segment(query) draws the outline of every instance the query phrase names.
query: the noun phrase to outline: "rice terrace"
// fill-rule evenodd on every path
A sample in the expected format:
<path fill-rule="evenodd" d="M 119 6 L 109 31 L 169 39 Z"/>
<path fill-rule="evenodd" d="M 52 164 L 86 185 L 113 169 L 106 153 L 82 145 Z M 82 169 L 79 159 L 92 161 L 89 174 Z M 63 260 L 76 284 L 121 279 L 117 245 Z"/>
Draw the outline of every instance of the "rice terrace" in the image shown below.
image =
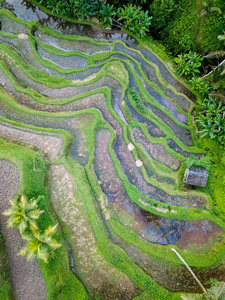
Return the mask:
<path fill-rule="evenodd" d="M 197 128 L 192 116 L 197 97 L 174 72 L 169 64 L 158 55 L 153 43 L 148 45 L 125 32 L 97 26 L 92 23 L 74 23 L 49 15 L 30 2 L 18 0 L 8 0 L 0 2 L 0 213 L 0 299 L 36 300 L 53 299 L 65 300 L 98 299 L 173 300 L 189 293 L 202 293 L 201 287 L 184 264 L 173 250 L 180 254 L 206 288 L 210 286 L 210 280 L 225 281 L 225 268 L 224 264 L 225 242 L 224 194 L 219 181 L 224 167 L 206 144 L 200 140 Z M 202 161 L 210 155 L 212 160 L 207 186 L 203 187 L 185 184 L 183 180 L 187 159 Z M 14 217 L 12 213 L 18 210 L 25 211 L 24 220 Z M 18 219 L 22 220 L 19 226 L 13 226 L 18 223 Z"/>

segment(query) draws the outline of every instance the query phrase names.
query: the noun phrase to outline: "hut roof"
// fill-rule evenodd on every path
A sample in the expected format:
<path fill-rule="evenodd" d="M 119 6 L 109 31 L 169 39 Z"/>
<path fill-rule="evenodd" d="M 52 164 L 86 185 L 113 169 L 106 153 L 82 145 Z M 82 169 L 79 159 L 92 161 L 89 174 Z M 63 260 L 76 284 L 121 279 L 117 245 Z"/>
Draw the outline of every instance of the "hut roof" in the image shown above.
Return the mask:
<path fill-rule="evenodd" d="M 207 183 L 208 175 L 208 171 L 202 168 L 194 167 L 190 167 L 190 168 L 185 170 L 185 172 L 183 182 L 187 184 L 199 186 L 205 187 Z"/>

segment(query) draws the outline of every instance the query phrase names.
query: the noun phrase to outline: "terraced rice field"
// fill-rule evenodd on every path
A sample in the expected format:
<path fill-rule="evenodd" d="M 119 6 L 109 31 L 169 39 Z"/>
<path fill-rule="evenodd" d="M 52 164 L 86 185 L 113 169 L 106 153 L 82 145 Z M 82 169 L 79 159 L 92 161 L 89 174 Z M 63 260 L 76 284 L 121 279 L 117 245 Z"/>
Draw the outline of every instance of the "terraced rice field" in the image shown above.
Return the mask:
<path fill-rule="evenodd" d="M 176 248 L 204 283 L 212 276 L 224 281 L 224 269 L 221 263 L 224 249 L 224 224 L 211 211 L 213 200 L 203 189 L 189 189 L 183 190 L 179 188 L 183 161 L 192 153 L 200 157 L 205 152 L 197 147 L 195 130 L 190 114 L 194 106 L 195 96 L 176 79 L 157 55 L 125 33 L 104 31 L 92 25 L 73 24 L 51 17 L 25 1 L 6 1 L 1 4 L 0 17 L 1 26 L 0 37 L 0 137 L 5 144 L 14 144 L 23 149 L 30 149 L 30 174 L 44 173 L 43 185 L 48 188 L 51 211 L 57 219 L 70 251 L 70 262 L 64 267 L 71 270 L 85 288 L 84 293 L 71 294 L 70 299 L 176 299 L 180 299 L 180 292 L 200 292 L 199 287 L 171 249 Z M 6 228 L 6 220 L 1 214 L 0 225 L 5 237 L 13 288 L 17 299 L 60 299 L 61 290 L 54 297 L 46 284 L 51 277 L 36 261 L 26 266 L 26 261 L 20 261 L 12 247 L 12 239 L 21 244 L 18 232 Z M 22 161 L 28 160 L 25 155 L 18 159 L 15 150 L 6 152 L 0 147 L 0 193 L 2 201 L 0 209 L 4 210 L 16 193 L 27 192 L 23 182 L 28 180 Z M 18 278 L 17 272 L 26 276 Z M 134 100 L 134 92 L 139 100 Z M 31 291 L 28 282 L 32 282 Z"/>

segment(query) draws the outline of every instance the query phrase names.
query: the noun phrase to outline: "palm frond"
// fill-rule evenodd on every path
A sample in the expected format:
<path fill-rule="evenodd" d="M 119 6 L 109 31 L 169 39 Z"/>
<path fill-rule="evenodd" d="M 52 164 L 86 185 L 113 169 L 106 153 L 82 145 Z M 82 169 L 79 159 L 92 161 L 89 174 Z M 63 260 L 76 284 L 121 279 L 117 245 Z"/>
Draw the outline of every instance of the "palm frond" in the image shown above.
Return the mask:
<path fill-rule="evenodd" d="M 225 299 L 225 282 L 219 282 L 214 286 L 212 286 L 209 290 L 208 288 L 208 292 L 210 296 L 213 300 L 220 300 Z"/>
<path fill-rule="evenodd" d="M 44 260 L 45 263 L 49 262 L 48 261 L 49 254 L 47 250 L 48 249 L 43 248 L 42 249 L 38 249 L 37 254 L 37 258 L 43 260 Z"/>
<path fill-rule="evenodd" d="M 18 228 L 21 234 L 23 233 L 23 232 L 27 227 L 27 222 L 25 220 L 21 220 L 21 221 L 18 226 Z"/>
<path fill-rule="evenodd" d="M 212 12 L 219 12 L 217 13 L 222 14 L 222 12 L 220 8 L 218 7 L 211 7 L 210 10 Z"/>
<path fill-rule="evenodd" d="M 29 261 L 36 257 L 35 253 L 29 250 L 28 253 L 27 257 L 27 261 Z"/>
<path fill-rule="evenodd" d="M 218 39 L 222 41 L 223 40 L 225 40 L 225 32 L 223 35 L 219 35 L 218 38 Z"/>
<path fill-rule="evenodd" d="M 33 210 L 32 210 L 27 213 L 27 216 L 31 219 L 37 220 L 39 217 L 44 211 L 41 211 L 37 209 Z"/>
<path fill-rule="evenodd" d="M 19 203 L 23 205 L 20 207 L 27 205 L 28 204 L 28 200 L 26 196 L 23 194 L 22 194 L 19 202 L 21 202 Z"/>
<path fill-rule="evenodd" d="M 10 216 L 14 213 L 13 212 L 11 208 L 9 209 L 4 211 L 2 214 L 6 216 Z"/>
<path fill-rule="evenodd" d="M 29 250 L 27 246 L 25 246 L 25 247 L 21 249 L 19 253 L 16 255 L 25 256 Z"/>
<path fill-rule="evenodd" d="M 50 235 L 54 235 L 56 231 L 56 227 L 59 225 L 57 224 L 54 226 L 49 226 L 44 232 L 44 234 L 45 236 Z"/>

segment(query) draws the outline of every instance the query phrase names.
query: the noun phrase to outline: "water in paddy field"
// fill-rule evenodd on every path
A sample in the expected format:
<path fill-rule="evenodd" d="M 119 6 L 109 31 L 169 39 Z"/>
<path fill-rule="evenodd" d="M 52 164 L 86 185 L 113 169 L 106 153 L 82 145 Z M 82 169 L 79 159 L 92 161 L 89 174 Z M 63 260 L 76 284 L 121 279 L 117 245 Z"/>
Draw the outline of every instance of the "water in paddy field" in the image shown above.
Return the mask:
<path fill-rule="evenodd" d="M 184 112 L 189 111 L 190 103 L 184 95 L 175 93 L 166 83 L 165 87 L 157 76 L 154 65 L 158 66 L 164 81 L 174 87 L 181 93 L 188 95 L 190 99 L 194 100 L 194 95 L 173 78 L 162 62 L 151 52 L 144 48 L 140 48 L 137 41 L 128 34 L 118 31 L 101 29 L 94 25 L 87 25 L 69 22 L 46 14 L 30 2 L 19 0 L 8 0 L 0 4 L 0 8 L 8 9 L 20 18 L 27 21 L 35 20 L 65 35 L 65 39 L 56 38 L 37 29 L 33 34 L 43 45 L 36 45 L 36 54 L 45 60 L 64 70 L 71 68 L 78 69 L 80 72 L 61 73 L 53 68 L 42 65 L 42 61 L 36 58 L 29 42 L 5 36 L 0 36 L 1 42 L 14 48 L 28 64 L 46 72 L 51 75 L 57 75 L 69 79 L 83 79 L 100 71 L 108 59 L 100 60 L 96 59 L 95 67 L 85 69 L 88 65 L 88 56 L 103 52 L 113 59 L 119 58 L 124 60 L 123 64 L 129 76 L 130 86 L 140 94 L 139 86 L 133 74 L 126 65 L 125 60 L 130 60 L 134 71 L 153 101 L 148 101 L 141 96 L 146 111 L 150 111 L 171 128 L 175 136 L 187 146 L 192 146 L 192 139 L 187 125 L 187 118 Z M 164 190 L 148 183 L 135 163 L 135 159 L 132 153 L 128 151 L 125 136 L 120 121 L 128 125 L 125 116 L 120 108 L 122 88 L 119 82 L 111 77 L 105 75 L 93 82 L 82 85 L 54 88 L 29 78 L 21 69 L 14 66 L 8 66 L 13 76 L 27 88 L 31 88 L 54 99 L 72 97 L 99 88 L 106 87 L 111 90 L 112 106 L 115 112 L 113 116 L 110 110 L 105 97 L 93 95 L 63 104 L 58 105 L 39 103 L 26 93 L 17 91 L 11 84 L 4 72 L 0 71 L 0 82 L 9 93 L 15 97 L 18 103 L 33 110 L 54 113 L 73 112 L 89 108 L 98 110 L 104 120 L 116 133 L 116 137 L 111 149 L 123 175 L 130 184 L 134 185 L 141 194 L 160 203 L 177 206 L 186 206 L 202 209 L 206 206 L 205 199 L 195 196 L 185 197 L 167 194 Z M 127 227 L 146 241 L 164 246 L 169 244 L 176 245 L 179 249 L 202 253 L 210 249 L 213 243 L 224 233 L 221 227 L 207 220 L 197 220 L 189 221 L 157 216 L 144 210 L 131 200 L 125 189 L 123 181 L 118 174 L 108 148 L 111 135 L 109 129 L 99 129 L 95 135 L 94 170 L 103 192 L 107 198 L 110 209 L 120 221 L 123 228 Z M 68 116 L 60 117 L 30 114 L 15 110 L 7 104 L 0 102 L 0 114 L 12 120 L 47 128 L 63 129 L 71 133 L 73 140 L 71 147 L 71 155 L 84 167 L 89 161 L 89 146 L 86 140 L 86 136 L 80 130 L 81 124 L 84 128 L 89 120 L 95 116 L 90 113 L 82 113 L 80 117 Z M 169 148 L 184 156 L 191 155 L 182 149 L 159 127 L 159 123 L 152 121 L 136 110 L 125 94 L 124 100 L 132 121 L 136 121 L 136 127 L 133 127 L 133 137 L 152 159 L 170 169 L 172 173 L 179 169 L 181 162 L 167 152 L 161 143 L 150 143 L 143 133 L 138 128 L 138 123 L 144 125 L 151 136 L 166 141 Z M 105 220 L 105 224 L 112 242 L 116 243 L 125 250 L 135 263 L 168 289 L 172 281 L 175 286 L 174 290 L 196 291 L 199 289 L 189 277 L 187 281 L 182 279 L 188 277 L 186 270 L 182 269 L 177 274 L 173 273 L 174 278 L 168 279 L 169 266 L 163 274 L 164 266 L 159 267 L 161 272 L 157 272 L 158 262 L 153 264 L 153 258 L 149 259 L 143 251 L 127 243 L 115 235 L 109 224 Z M 77 35 L 91 38 L 97 41 L 122 41 L 126 43 L 127 47 L 119 43 L 115 43 L 115 50 L 121 52 L 109 56 L 113 48 L 113 43 L 92 44 L 88 41 L 72 41 L 66 39 L 66 35 Z M 27 33 L 27 27 L 14 21 L 10 22 L 5 18 L 2 23 L 2 31 L 12 33 Z M 203 280 L 214 277 L 224 280 L 222 267 L 196 271 Z M 76 55 L 64 57 L 49 52 L 45 44 L 50 44 L 52 48 L 59 49 L 66 52 L 77 50 L 83 53 L 83 57 Z M 153 176 L 160 182 L 166 181 L 164 177 L 154 173 L 146 163 L 146 169 L 149 177 Z M 147 79 L 155 84 L 153 85 L 144 81 L 144 77 L 138 68 L 139 64 Z M 167 184 L 174 185 L 174 178 L 167 178 Z M 182 108 L 183 112 L 178 109 L 178 105 Z M 168 110 L 170 117 L 164 112 Z M 164 111 L 157 107 L 163 106 Z M 194 154 L 201 157 L 201 153 Z M 153 105 L 155 100 L 158 106 Z M 160 88 L 162 93 L 157 92 Z"/>
<path fill-rule="evenodd" d="M 74 35 L 85 36 L 90 37 L 97 40 L 103 40 L 110 41 L 121 40 L 128 44 L 129 46 L 134 47 L 138 45 L 137 41 L 132 37 L 124 32 L 99 29 L 97 26 L 77 23 L 74 23 L 49 15 L 42 11 L 37 7 L 33 4 L 27 1 L 17 0 L 8 0 L 0 4 L 0 8 L 4 8 L 11 11 L 20 18 L 27 21 L 34 20 L 38 21 L 42 24 L 50 27 L 63 34 L 68 35 Z"/>

